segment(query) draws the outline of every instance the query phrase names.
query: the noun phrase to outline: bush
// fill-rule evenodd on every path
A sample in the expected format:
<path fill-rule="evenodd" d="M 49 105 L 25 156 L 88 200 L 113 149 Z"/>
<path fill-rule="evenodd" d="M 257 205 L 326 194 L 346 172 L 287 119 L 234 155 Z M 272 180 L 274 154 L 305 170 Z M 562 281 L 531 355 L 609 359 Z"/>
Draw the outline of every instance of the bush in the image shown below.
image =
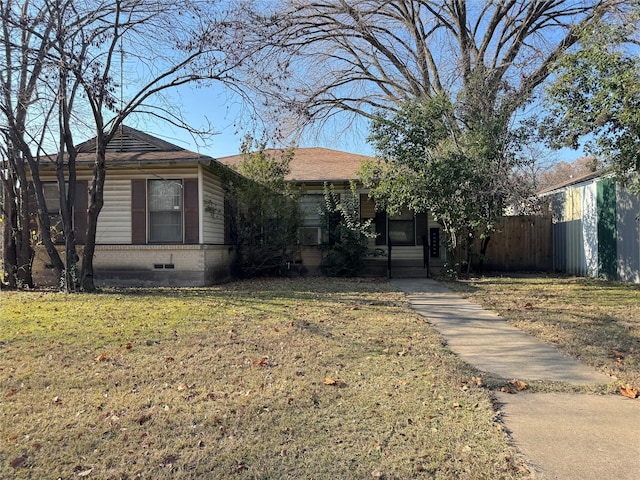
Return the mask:
<path fill-rule="evenodd" d="M 342 199 L 336 194 L 333 185 L 324 184 L 324 201 L 321 206 L 320 216 L 323 235 L 323 241 L 319 248 L 324 252 L 321 269 L 326 276 L 358 276 L 364 269 L 364 260 L 368 254 L 368 239 L 376 236 L 371 231 L 371 220 L 361 222 L 359 208 L 359 197 L 357 193 L 355 183 L 350 182 L 350 193 Z"/>

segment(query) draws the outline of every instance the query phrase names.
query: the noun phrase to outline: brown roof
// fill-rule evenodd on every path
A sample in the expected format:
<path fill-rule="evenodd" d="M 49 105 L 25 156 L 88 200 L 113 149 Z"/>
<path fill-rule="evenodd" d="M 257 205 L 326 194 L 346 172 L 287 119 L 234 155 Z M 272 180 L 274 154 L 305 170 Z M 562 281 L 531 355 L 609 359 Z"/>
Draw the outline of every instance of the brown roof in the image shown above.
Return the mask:
<path fill-rule="evenodd" d="M 304 182 L 341 181 L 346 181 L 358 178 L 357 172 L 361 164 L 368 160 L 372 160 L 372 157 L 317 147 L 309 148 L 296 148 L 294 156 L 290 164 L 290 172 L 286 179 Z M 240 154 L 216 159 L 221 163 L 236 168 L 242 161 L 244 156 Z M 285 149 L 269 149 L 264 152 L 275 156 L 285 153 Z"/>

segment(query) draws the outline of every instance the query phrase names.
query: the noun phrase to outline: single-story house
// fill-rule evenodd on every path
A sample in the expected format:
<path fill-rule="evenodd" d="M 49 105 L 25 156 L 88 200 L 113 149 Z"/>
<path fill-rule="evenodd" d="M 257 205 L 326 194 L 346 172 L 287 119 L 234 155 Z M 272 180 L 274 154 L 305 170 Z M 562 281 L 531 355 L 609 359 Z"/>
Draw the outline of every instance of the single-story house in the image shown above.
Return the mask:
<path fill-rule="evenodd" d="M 639 196 L 631 193 L 622 185 L 616 182 L 611 173 L 606 170 L 583 175 L 539 192 L 539 196 L 552 216 L 553 248 L 553 264 L 554 270 L 574 275 L 625 281 L 640 283 L 640 227 L 638 219 L 640 212 L 640 203 Z"/>
<path fill-rule="evenodd" d="M 213 158 L 190 151 L 124 125 L 108 145 L 106 179 L 104 189 L 104 204 L 98 220 L 94 264 L 96 285 L 136 285 L 199 286 L 224 281 L 229 277 L 229 267 L 235 252 L 225 239 L 224 220 L 210 214 L 205 208 L 209 202 L 219 210 L 223 211 L 224 199 L 223 185 L 215 172 L 216 162 Z M 89 186 L 95 155 L 95 138 L 78 145 L 76 201 L 74 219 L 78 243 L 82 246 Z M 41 173 L 50 216 L 57 217 L 59 212 L 58 191 L 53 169 L 43 165 Z M 38 248 L 34 264 L 34 280 L 39 284 L 55 282 L 47 254 L 42 248 Z"/>
<path fill-rule="evenodd" d="M 372 274 L 383 275 L 387 274 L 389 241 L 392 245 L 392 269 L 395 274 L 408 275 L 426 275 L 424 267 L 425 262 L 435 268 L 441 268 L 445 260 L 445 249 L 440 239 L 442 231 L 431 215 L 424 214 L 416 215 L 407 210 L 398 215 L 390 216 L 383 211 L 376 211 L 374 203 L 369 197 L 365 189 L 359 188 L 360 218 L 372 220 L 377 237 L 369 242 L 369 249 L 378 254 L 368 259 L 367 273 Z M 285 179 L 304 186 L 304 194 L 301 201 L 305 216 L 301 237 L 302 262 L 311 273 L 318 273 L 321 260 L 321 252 L 317 247 L 321 241 L 319 206 L 323 199 L 323 191 L 325 182 L 332 184 L 339 195 L 350 194 L 350 181 L 358 179 L 358 171 L 363 162 L 373 160 L 371 157 L 323 148 L 314 147 L 310 148 L 296 148 L 294 156 L 289 165 L 290 171 Z M 217 159 L 220 163 L 236 169 L 244 158 L 241 154 Z M 285 150 L 269 149 L 264 153 L 277 157 L 283 154 Z M 427 239 L 427 249 L 423 248 L 423 238 Z"/>
<path fill-rule="evenodd" d="M 224 216 L 224 188 L 219 173 L 238 164 L 243 157 L 239 155 L 218 159 L 192 152 L 124 125 L 107 147 L 107 167 L 103 206 L 98 223 L 94 261 L 94 278 L 96 285 L 131 286 L 201 286 L 223 282 L 230 277 L 230 267 L 235 255 Z M 349 181 L 356 179 L 359 166 L 370 157 L 322 148 L 298 148 L 290 165 L 291 171 L 286 179 L 306 186 L 301 203 L 306 215 L 300 232 L 301 260 L 305 270 L 312 274 L 319 272 L 321 253 L 318 248 L 321 238 L 318 204 L 323 200 L 324 182 L 331 182 L 339 194 L 349 192 Z M 408 211 L 394 217 L 376 210 L 365 190 L 359 190 L 361 217 L 373 220 L 378 237 L 370 242 L 371 250 L 378 253 L 369 260 L 369 274 L 383 275 L 387 272 L 388 242 L 392 242 L 394 267 L 414 267 L 417 275 L 424 275 L 425 253 L 431 266 L 442 266 L 445 251 L 440 242 L 440 228 L 429 215 L 415 216 Z M 76 199 L 74 222 L 79 249 L 83 246 L 89 186 L 95 157 L 95 138 L 78 145 Z M 54 226 L 59 215 L 58 191 L 54 168 L 43 164 L 41 172 L 47 204 Z M 58 284 L 43 247 L 37 247 L 33 268 L 35 284 Z M 423 238 L 427 238 L 429 248 L 423 248 Z"/>

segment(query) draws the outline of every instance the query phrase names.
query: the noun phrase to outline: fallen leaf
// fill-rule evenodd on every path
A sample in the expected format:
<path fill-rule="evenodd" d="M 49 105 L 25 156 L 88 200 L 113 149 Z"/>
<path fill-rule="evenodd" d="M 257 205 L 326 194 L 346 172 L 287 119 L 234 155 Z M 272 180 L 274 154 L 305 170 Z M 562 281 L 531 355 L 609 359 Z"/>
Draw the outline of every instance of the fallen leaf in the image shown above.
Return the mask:
<path fill-rule="evenodd" d="M 96 361 L 99 362 L 105 361 L 109 358 L 108 357 L 106 353 L 102 353 L 102 354 L 97 357 L 96 356 Z"/>
<path fill-rule="evenodd" d="M 18 391 L 14 388 L 11 388 L 6 395 L 7 398 L 14 396 L 17 392 Z"/>
<path fill-rule="evenodd" d="M 522 390 L 526 389 L 527 384 L 525 382 L 515 379 L 509 381 L 508 385 L 502 387 L 501 392 L 512 394 L 516 394 Z"/>
<path fill-rule="evenodd" d="M 472 381 L 474 381 L 476 385 L 476 386 L 481 387 L 483 386 L 483 382 L 481 377 L 479 376 L 475 377 L 472 377 Z"/>
<path fill-rule="evenodd" d="M 515 379 L 513 379 L 508 383 L 514 386 L 517 390 L 517 391 L 521 391 L 525 389 L 526 389 L 527 385 L 525 382 Z"/>
<path fill-rule="evenodd" d="M 77 473 L 76 475 L 79 477 L 85 477 L 91 474 L 91 473 L 93 469 L 91 468 Z"/>
<path fill-rule="evenodd" d="M 336 378 L 330 377 L 326 377 L 323 384 L 332 386 L 341 387 L 345 385 L 345 384 L 343 380 L 337 377 Z"/>
<path fill-rule="evenodd" d="M 527 310 L 534 310 L 534 308 L 532 304 L 531 303 L 527 303 L 524 305 L 524 309 Z"/>
<path fill-rule="evenodd" d="M 10 466 L 15 469 L 22 467 L 26 462 L 27 457 L 26 453 L 25 455 L 20 455 L 10 462 Z"/>
<path fill-rule="evenodd" d="M 125 347 L 128 350 L 132 349 L 133 346 L 131 342 L 130 342 L 126 344 Z"/>
<path fill-rule="evenodd" d="M 263 357 L 259 360 L 257 360 L 253 362 L 253 365 L 256 366 L 263 367 L 268 366 L 268 357 Z"/>
<path fill-rule="evenodd" d="M 187 384 L 185 383 L 181 383 L 177 386 L 177 390 L 180 391 L 186 390 L 190 388 L 191 387 Z"/>
<path fill-rule="evenodd" d="M 628 398 L 634 399 L 638 397 L 638 390 L 634 388 L 629 384 L 627 384 L 623 386 L 620 386 L 620 394 Z"/>
<path fill-rule="evenodd" d="M 136 419 L 136 423 L 140 424 L 141 425 L 145 423 L 151 419 L 151 414 L 143 414 Z"/>
<path fill-rule="evenodd" d="M 371 472 L 371 476 L 375 478 L 381 478 L 382 476 L 382 472 L 379 470 L 375 470 Z"/>

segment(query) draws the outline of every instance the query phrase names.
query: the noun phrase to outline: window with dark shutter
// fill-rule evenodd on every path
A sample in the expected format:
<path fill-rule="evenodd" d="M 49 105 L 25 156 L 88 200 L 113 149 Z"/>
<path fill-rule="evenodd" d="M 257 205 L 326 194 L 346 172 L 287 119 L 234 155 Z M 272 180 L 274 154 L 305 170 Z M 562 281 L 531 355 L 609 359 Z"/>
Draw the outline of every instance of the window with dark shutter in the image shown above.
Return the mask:
<path fill-rule="evenodd" d="M 148 231 L 150 243 L 183 243 L 183 186 L 181 180 L 163 180 L 148 180 L 147 186 L 148 200 Z"/>

